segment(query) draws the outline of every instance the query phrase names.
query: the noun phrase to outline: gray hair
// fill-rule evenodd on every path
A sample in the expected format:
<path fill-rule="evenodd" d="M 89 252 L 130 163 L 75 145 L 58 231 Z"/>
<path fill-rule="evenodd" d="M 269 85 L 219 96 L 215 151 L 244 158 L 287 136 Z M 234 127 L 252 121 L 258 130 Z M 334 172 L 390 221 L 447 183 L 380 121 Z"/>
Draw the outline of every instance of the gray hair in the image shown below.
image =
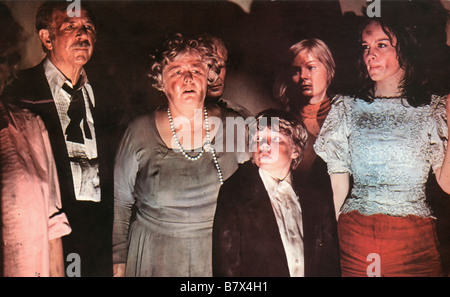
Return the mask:
<path fill-rule="evenodd" d="M 208 85 L 215 83 L 218 77 L 219 61 L 215 48 L 211 41 L 202 36 L 192 37 L 184 37 L 181 33 L 177 33 L 166 40 L 163 46 L 150 55 L 151 61 L 151 67 L 148 76 L 152 81 L 152 86 L 159 91 L 163 91 L 163 71 L 167 65 L 176 58 L 179 54 L 191 51 L 196 51 L 201 57 L 206 66 L 209 71 L 208 76 Z"/>

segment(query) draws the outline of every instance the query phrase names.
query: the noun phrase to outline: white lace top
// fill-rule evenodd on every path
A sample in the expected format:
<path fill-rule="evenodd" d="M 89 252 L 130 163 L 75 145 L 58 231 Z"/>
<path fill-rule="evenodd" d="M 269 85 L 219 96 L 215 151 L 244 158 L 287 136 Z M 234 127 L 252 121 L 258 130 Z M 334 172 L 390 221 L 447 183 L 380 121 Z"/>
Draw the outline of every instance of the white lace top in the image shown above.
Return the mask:
<path fill-rule="evenodd" d="M 444 158 L 448 134 L 446 122 L 445 97 L 433 96 L 430 105 L 415 108 L 410 106 L 404 98 L 377 98 L 371 103 L 357 98 L 337 96 L 314 146 L 316 152 L 327 164 L 329 173 L 349 173 L 353 175 L 354 185 L 350 195 L 341 209 L 342 213 L 355 210 L 366 215 L 379 213 L 395 216 L 414 215 L 424 217 L 431 217 L 432 213 L 425 200 L 425 185 L 430 169 L 436 170 L 441 167 Z"/>

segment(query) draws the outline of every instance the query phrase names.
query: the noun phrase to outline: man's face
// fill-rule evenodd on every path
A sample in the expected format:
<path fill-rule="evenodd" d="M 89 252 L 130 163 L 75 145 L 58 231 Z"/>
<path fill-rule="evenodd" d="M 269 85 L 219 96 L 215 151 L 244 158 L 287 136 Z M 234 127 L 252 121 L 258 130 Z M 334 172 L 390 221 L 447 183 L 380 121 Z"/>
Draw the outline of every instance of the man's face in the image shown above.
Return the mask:
<path fill-rule="evenodd" d="M 208 87 L 208 94 L 207 92 L 208 97 L 216 98 L 220 98 L 223 94 L 225 85 L 226 69 L 226 54 L 225 49 L 220 48 L 219 46 L 217 53 L 220 59 L 219 68 L 220 73 L 219 71 L 218 77 L 214 84 Z"/>
<path fill-rule="evenodd" d="M 82 9 L 80 17 L 69 17 L 66 12 L 54 11 L 52 24 L 53 32 L 49 32 L 49 42 L 43 44 L 50 50 L 50 58 L 56 66 L 72 67 L 83 66 L 88 62 L 92 55 L 96 38 L 96 29 L 92 21 L 85 10 Z"/>

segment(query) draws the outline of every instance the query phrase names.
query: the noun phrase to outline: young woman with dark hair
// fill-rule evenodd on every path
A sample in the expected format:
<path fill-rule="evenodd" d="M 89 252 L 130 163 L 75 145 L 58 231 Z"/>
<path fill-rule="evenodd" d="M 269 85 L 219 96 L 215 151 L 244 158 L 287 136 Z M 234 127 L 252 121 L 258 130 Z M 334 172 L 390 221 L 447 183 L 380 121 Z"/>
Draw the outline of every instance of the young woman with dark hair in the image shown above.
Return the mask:
<path fill-rule="evenodd" d="M 425 186 L 431 169 L 434 173 L 437 181 L 443 191 L 450 192 L 450 155 L 447 151 L 448 125 L 446 121 L 448 109 L 447 97 L 436 93 L 427 71 L 423 70 L 425 58 L 421 55 L 422 46 L 414 28 L 385 13 L 382 18 L 367 19 L 361 30 L 361 69 L 362 87 L 352 96 L 341 96 L 336 98 L 314 146 L 316 153 L 326 161 L 332 184 L 334 200 L 338 218 L 338 227 L 341 252 L 341 267 L 343 276 L 367 276 L 369 272 L 382 276 L 442 276 L 442 271 L 434 218 L 431 209 L 426 201 Z M 369 266 L 375 254 L 380 268 L 373 271 Z M 349 196 L 351 175 L 354 183 Z"/>

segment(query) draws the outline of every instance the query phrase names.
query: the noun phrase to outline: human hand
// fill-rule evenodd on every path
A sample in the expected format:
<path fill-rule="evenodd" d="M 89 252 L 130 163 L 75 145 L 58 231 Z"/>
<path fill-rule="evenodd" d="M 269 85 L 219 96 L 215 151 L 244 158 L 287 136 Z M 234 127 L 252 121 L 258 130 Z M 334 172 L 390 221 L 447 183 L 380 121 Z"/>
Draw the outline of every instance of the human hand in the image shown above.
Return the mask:
<path fill-rule="evenodd" d="M 113 267 L 113 276 L 116 277 L 124 277 L 125 275 L 125 269 L 126 265 L 125 263 L 122 263 L 118 264 L 114 264 Z"/>

